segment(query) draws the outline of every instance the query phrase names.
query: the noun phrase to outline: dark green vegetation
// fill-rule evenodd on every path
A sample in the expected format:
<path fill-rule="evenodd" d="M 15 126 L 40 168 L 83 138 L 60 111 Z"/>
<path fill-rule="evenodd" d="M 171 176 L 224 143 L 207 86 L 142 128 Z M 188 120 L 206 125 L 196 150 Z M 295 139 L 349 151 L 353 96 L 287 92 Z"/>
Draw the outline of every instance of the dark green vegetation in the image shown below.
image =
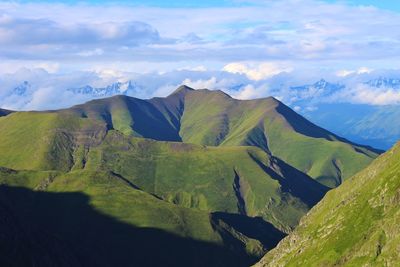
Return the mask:
<path fill-rule="evenodd" d="M 258 266 L 398 266 L 400 259 L 400 208 L 400 143 L 380 157 L 368 167 L 343 183 L 340 187 L 329 192 L 320 203 L 311 210 L 309 214 L 302 219 L 300 225 L 273 250 L 264 257 Z"/>
<path fill-rule="evenodd" d="M 6 219 L 1 222 L 9 234 L 0 236 L 0 248 L 15 243 L 16 249 L 0 255 L 4 265 L 10 265 L 14 255 L 21 255 L 15 265 L 44 265 L 89 266 L 132 265 L 245 266 L 255 262 L 298 224 L 301 217 L 324 196 L 329 186 L 334 187 L 369 163 L 377 154 L 375 150 L 350 143 L 312 124 L 273 98 L 245 101 L 235 100 L 220 91 L 198 90 L 182 87 L 168 97 L 143 100 L 122 96 L 93 101 L 64 110 L 43 112 L 16 112 L 0 117 L 0 176 L 1 188 L 0 211 Z"/>

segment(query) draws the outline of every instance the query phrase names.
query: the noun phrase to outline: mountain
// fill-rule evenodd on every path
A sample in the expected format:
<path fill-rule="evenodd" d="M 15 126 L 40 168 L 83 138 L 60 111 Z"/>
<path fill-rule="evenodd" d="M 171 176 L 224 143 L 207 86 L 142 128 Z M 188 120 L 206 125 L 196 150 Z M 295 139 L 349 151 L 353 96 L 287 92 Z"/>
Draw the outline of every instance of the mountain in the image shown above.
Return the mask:
<path fill-rule="evenodd" d="M 84 105 L 79 105 L 62 112 L 76 116 L 84 116 L 105 122 L 109 129 L 114 129 L 126 134 L 163 141 L 172 141 L 214 146 L 240 146 L 244 145 L 257 146 L 269 154 L 275 156 L 326 185 L 332 187 L 337 186 L 342 181 L 370 162 L 380 152 L 371 148 L 355 145 L 311 123 L 274 98 L 267 98 L 248 101 L 242 101 L 234 99 L 221 91 L 195 90 L 183 86 L 166 98 L 154 98 L 150 100 L 142 100 L 134 98 L 119 96 L 108 99 L 92 101 Z M 307 157 L 302 156 L 306 153 Z"/>
<path fill-rule="evenodd" d="M 329 192 L 320 203 L 313 208 L 308 215 L 303 218 L 296 230 L 287 237 L 273 250 L 264 257 L 257 266 L 396 266 L 400 261 L 398 250 L 400 242 L 400 231 L 398 226 L 400 219 L 399 207 L 400 195 L 399 165 L 400 153 L 400 144 L 398 144 L 381 156 L 368 167 L 346 181 L 339 187 Z"/>
<path fill-rule="evenodd" d="M 298 94 L 298 97 L 295 102 L 298 104 L 305 100 L 306 102 L 311 100 L 312 102 L 318 97 L 328 97 L 332 95 L 340 90 L 344 89 L 346 86 L 342 84 L 338 83 L 331 83 L 325 80 L 326 79 L 322 79 L 312 84 L 297 86 L 290 87 L 290 89 Z"/>
<path fill-rule="evenodd" d="M 400 106 L 396 105 L 378 106 L 374 106 L 362 104 L 354 104 L 346 103 L 328 104 L 318 105 L 316 110 L 311 112 L 301 112 L 305 117 L 323 127 L 330 130 L 358 143 L 371 145 L 378 148 L 384 149 L 388 149 L 400 139 L 400 129 L 396 126 L 399 121 L 400 110 Z"/>
<path fill-rule="evenodd" d="M 400 79 L 394 78 L 382 77 L 378 77 L 380 78 L 373 79 L 365 83 L 367 84 L 367 85 L 378 88 L 385 88 L 400 89 Z"/>
<path fill-rule="evenodd" d="M 353 86 L 362 85 L 367 86 L 376 91 L 385 90 L 390 90 L 394 92 L 400 88 L 400 79 L 385 77 L 378 77 L 378 78 L 354 84 L 347 85 L 339 83 L 331 83 L 324 80 L 323 79 L 313 84 L 295 87 L 290 87 L 294 95 L 291 99 L 295 99 L 291 106 L 296 107 L 296 110 L 308 119 L 316 124 L 357 143 L 368 145 L 382 149 L 388 149 L 396 143 L 400 138 L 400 130 L 396 127 L 400 111 L 399 105 L 376 105 L 349 103 L 339 94 L 345 90 L 351 91 Z M 339 103 L 336 99 L 340 99 Z"/>
<path fill-rule="evenodd" d="M 324 196 L 329 186 L 335 186 L 368 164 L 378 155 L 378 151 L 351 143 L 311 123 L 274 98 L 239 101 L 220 91 L 196 90 L 183 86 L 167 97 L 145 100 L 124 96 L 95 100 L 66 109 L 40 112 L 16 112 L 0 117 L 0 178 L 1 190 L 0 207 L 4 208 L 5 217 L 4 228 L 11 234 L 0 236 L 0 245 L 15 242 L 18 248 L 1 257 L 0 261 L 6 265 L 18 253 L 20 262 L 42 265 L 44 259 L 55 265 L 94 265 L 103 266 L 136 264 L 140 265 L 247 266 L 254 263 L 297 225 L 301 217 Z M 65 257 L 58 257 L 63 250 Z"/>
<path fill-rule="evenodd" d="M 136 87 L 133 82 L 130 81 L 126 82 L 117 82 L 112 84 L 105 87 L 94 87 L 87 85 L 83 87 L 74 88 L 70 88 L 66 90 L 69 91 L 75 94 L 86 95 L 94 97 L 104 97 L 118 95 L 129 95 L 127 94 L 132 93 L 135 91 Z"/>

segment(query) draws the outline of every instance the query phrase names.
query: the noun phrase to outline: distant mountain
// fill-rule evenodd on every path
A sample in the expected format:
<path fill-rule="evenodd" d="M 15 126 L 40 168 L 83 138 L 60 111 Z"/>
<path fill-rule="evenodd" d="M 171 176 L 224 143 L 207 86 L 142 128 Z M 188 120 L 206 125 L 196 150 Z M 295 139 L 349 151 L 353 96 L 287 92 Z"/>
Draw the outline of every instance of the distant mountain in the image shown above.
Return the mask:
<path fill-rule="evenodd" d="M 394 105 L 377 106 L 366 104 L 355 104 L 346 102 L 346 99 L 342 99 L 342 102 L 332 101 L 329 97 L 340 91 L 352 89 L 338 83 L 330 83 L 324 80 L 321 80 L 311 85 L 308 85 L 291 88 L 296 96 L 291 106 L 297 107 L 298 112 L 311 121 L 335 133 L 355 142 L 383 149 L 389 149 L 396 141 L 400 140 L 400 128 L 396 127 L 400 112 L 400 106 Z M 400 90 L 400 79 L 380 77 L 363 83 L 378 90 L 390 89 L 395 90 Z"/>
<path fill-rule="evenodd" d="M 400 106 L 395 105 L 385 106 L 375 106 L 358 104 L 340 103 L 335 103 L 318 105 L 316 109 L 312 111 L 306 111 L 302 112 L 305 117 L 327 129 L 328 129 L 358 143 L 371 145 L 371 146 L 383 149 L 387 149 L 400 139 L 400 129 L 396 126 L 399 124 Z"/>
<path fill-rule="evenodd" d="M 399 168 L 400 145 L 398 144 L 380 157 L 364 170 L 346 181 L 339 187 L 329 192 L 319 204 L 311 210 L 309 214 L 304 217 L 296 230 L 287 237 L 273 250 L 264 257 L 257 266 L 396 266 L 400 261 L 398 250 L 400 242 L 399 214 L 400 190 Z"/>
<path fill-rule="evenodd" d="M 300 86 L 291 87 L 290 89 L 297 92 L 301 93 L 305 91 L 308 91 L 309 93 L 308 97 L 302 94 L 302 98 L 298 101 L 304 100 L 308 98 L 312 98 L 331 95 L 341 89 L 345 88 L 345 85 L 337 83 L 331 83 L 325 80 L 326 79 L 322 79 L 312 84 Z"/>
<path fill-rule="evenodd" d="M 334 187 L 367 165 L 377 156 L 379 151 L 351 143 L 311 123 L 274 98 L 239 101 L 220 91 L 196 90 L 183 86 L 165 98 L 143 100 L 126 96 L 117 96 L 92 101 L 63 110 L 40 112 L 15 112 L 0 118 L 0 174 L 1 194 L 0 202 L 9 212 L 6 216 L 14 218 L 4 228 L 13 230 L 8 238 L 19 245 L 19 258 L 25 263 L 29 261 L 40 266 L 44 258 L 63 266 L 71 263 L 87 266 L 133 265 L 244 266 L 254 263 L 297 225 L 301 217 L 324 196 L 329 187 Z M 26 241 L 39 253 L 32 256 L 24 245 Z M 22 229 L 28 235 L 14 235 Z M 60 251 L 66 251 L 65 258 L 59 258 Z M 0 263 L 8 262 L 0 254 Z M 12 228 L 13 221 L 19 225 L 17 229 Z"/>
<path fill-rule="evenodd" d="M 114 83 L 105 87 L 101 87 L 97 88 L 87 85 L 83 87 L 74 88 L 70 88 L 66 90 L 72 92 L 75 94 L 88 95 L 94 97 L 105 97 L 117 95 L 128 95 L 129 93 L 133 93 L 135 89 L 135 86 L 133 82 L 129 81 L 124 83 L 120 82 Z"/>
<path fill-rule="evenodd" d="M 365 83 L 367 84 L 367 85 L 378 88 L 387 88 L 400 89 L 400 79 L 393 78 L 379 77 L 379 78 L 371 80 Z"/>

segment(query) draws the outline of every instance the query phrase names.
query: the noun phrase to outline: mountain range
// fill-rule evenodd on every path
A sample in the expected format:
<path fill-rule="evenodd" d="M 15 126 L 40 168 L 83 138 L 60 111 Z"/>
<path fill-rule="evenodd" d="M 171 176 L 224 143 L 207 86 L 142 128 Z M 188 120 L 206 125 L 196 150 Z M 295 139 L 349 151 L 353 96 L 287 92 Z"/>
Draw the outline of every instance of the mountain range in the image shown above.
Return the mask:
<path fill-rule="evenodd" d="M 221 91 L 197 90 L 182 85 L 168 97 L 145 100 L 121 95 L 92 101 L 66 109 L 59 110 L 22 112 L 1 111 L 0 124 L 0 191 L 0 212 L 2 216 L 0 243 L 5 252 L 0 255 L 2 265 L 112 266 L 121 265 L 247 266 L 254 263 L 297 226 L 301 217 L 320 201 L 328 190 L 341 184 L 347 179 L 371 163 L 382 151 L 355 144 L 315 125 L 272 97 L 253 100 L 237 100 Z"/>
<path fill-rule="evenodd" d="M 289 96 L 281 98 L 298 112 L 312 122 L 338 135 L 346 138 L 354 142 L 385 150 L 390 148 L 400 137 L 400 132 L 393 122 L 397 122 L 400 108 L 397 104 L 387 104 L 377 105 L 349 102 L 348 95 L 342 93 L 353 89 L 358 86 L 363 86 L 378 91 L 397 92 L 400 88 L 400 79 L 393 77 L 377 76 L 379 77 L 352 82 L 344 81 L 332 82 L 322 79 L 314 83 L 297 86 L 292 86 L 287 89 Z M 75 98 L 79 101 L 121 95 L 134 96 L 150 89 L 145 87 L 145 81 L 128 80 L 124 82 L 117 82 L 104 86 L 99 87 L 88 85 L 80 87 L 68 87 L 64 90 L 69 98 Z M 4 98 L 8 104 L 18 101 L 19 105 L 28 105 L 33 98 L 34 93 L 37 88 L 28 81 L 24 81 L 16 85 Z M 276 96 L 282 95 L 279 89 L 279 81 L 268 86 Z M 247 84 L 239 83 L 226 88 L 231 92 L 240 91 Z M 59 106 L 65 106 L 61 102 Z"/>
<path fill-rule="evenodd" d="M 395 144 L 400 138 L 400 129 L 396 127 L 399 116 L 400 108 L 398 104 L 374 105 L 358 103 L 349 103 L 346 99 L 335 97 L 336 94 L 349 89 L 349 86 L 339 83 L 331 83 L 323 79 L 313 84 L 290 88 L 298 94 L 297 99 L 291 105 L 298 108 L 298 112 L 314 123 L 355 142 L 386 150 Z M 395 91 L 400 89 L 400 79 L 381 77 L 361 83 L 376 90 L 388 90 Z"/>
<path fill-rule="evenodd" d="M 88 95 L 92 97 L 105 97 L 117 95 L 131 95 L 134 93 L 137 86 L 135 86 L 134 82 L 130 81 L 126 81 L 128 82 L 117 82 L 112 84 L 105 87 L 94 87 L 87 85 L 83 87 L 74 88 L 70 88 L 66 90 L 69 91 L 75 94 Z"/>

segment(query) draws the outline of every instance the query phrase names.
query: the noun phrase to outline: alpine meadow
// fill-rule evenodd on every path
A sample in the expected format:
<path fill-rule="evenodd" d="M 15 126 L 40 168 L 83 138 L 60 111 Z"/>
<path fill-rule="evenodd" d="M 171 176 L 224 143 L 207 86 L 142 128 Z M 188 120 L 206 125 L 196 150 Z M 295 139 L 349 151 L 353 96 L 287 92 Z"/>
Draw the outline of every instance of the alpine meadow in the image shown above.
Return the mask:
<path fill-rule="evenodd" d="M 106 1 L 102 0 L 68 1 L 7 1 L 0 2 L 0 266 L 10 267 L 141 266 L 234 266 L 243 267 L 398 266 L 400 259 L 400 155 L 398 115 L 400 111 L 400 39 L 397 33 L 400 26 L 400 6 L 392 1 L 349 0 L 211 1 Z"/>

